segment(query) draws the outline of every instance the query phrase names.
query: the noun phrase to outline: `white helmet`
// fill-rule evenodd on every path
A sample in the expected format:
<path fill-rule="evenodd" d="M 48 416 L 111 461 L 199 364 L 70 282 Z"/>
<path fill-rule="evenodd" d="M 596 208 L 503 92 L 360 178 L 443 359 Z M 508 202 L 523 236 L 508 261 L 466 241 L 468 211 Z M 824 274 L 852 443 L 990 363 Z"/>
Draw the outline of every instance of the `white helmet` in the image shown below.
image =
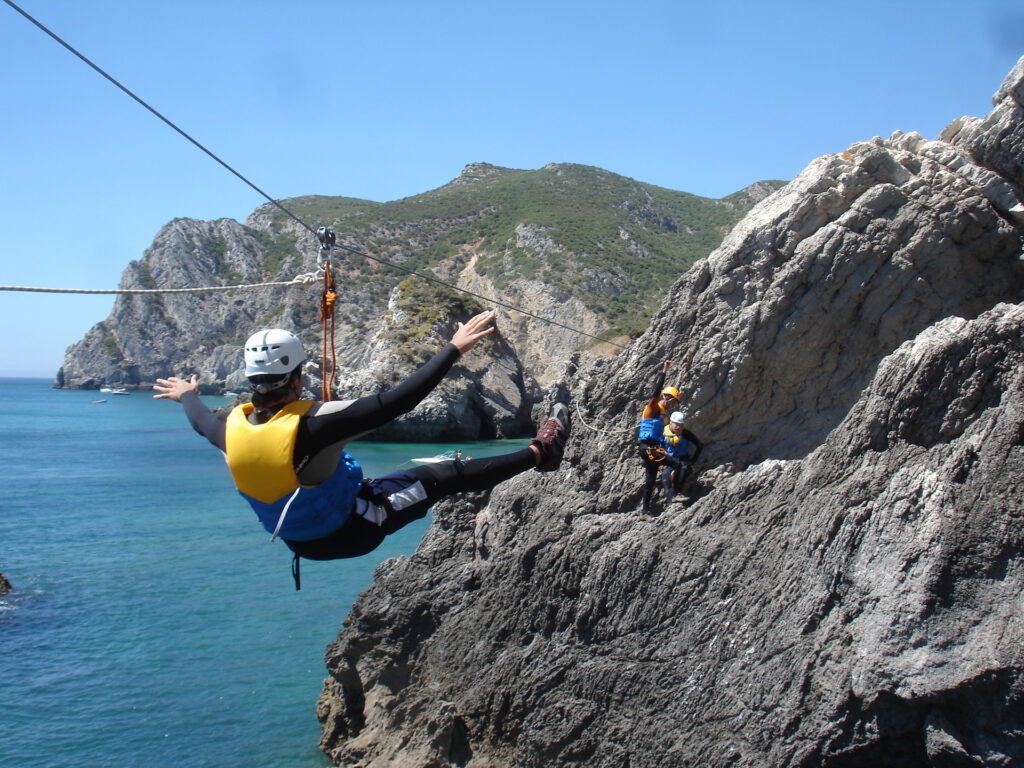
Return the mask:
<path fill-rule="evenodd" d="M 248 338 L 244 345 L 245 375 L 250 378 L 257 376 L 271 376 L 282 380 L 306 360 L 301 342 L 294 334 L 282 329 L 261 330 Z"/>
<path fill-rule="evenodd" d="M 676 411 L 671 414 L 670 418 L 670 422 L 676 424 L 684 425 L 684 417 L 683 413 L 679 411 Z"/>

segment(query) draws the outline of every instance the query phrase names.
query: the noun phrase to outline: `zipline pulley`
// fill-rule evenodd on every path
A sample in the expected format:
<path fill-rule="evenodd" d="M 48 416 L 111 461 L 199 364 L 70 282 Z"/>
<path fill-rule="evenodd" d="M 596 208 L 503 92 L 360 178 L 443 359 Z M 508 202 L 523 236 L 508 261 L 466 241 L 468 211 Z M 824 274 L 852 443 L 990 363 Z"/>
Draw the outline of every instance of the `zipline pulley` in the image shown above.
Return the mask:
<path fill-rule="evenodd" d="M 317 229 L 317 234 L 322 246 L 333 246 L 336 242 L 336 237 L 334 231 L 324 226 L 322 226 Z"/>
<path fill-rule="evenodd" d="M 322 226 L 317 229 L 317 236 L 320 243 L 320 247 L 318 253 L 318 268 L 328 270 L 332 267 L 333 254 L 333 250 L 336 243 L 336 235 L 329 227 Z"/>

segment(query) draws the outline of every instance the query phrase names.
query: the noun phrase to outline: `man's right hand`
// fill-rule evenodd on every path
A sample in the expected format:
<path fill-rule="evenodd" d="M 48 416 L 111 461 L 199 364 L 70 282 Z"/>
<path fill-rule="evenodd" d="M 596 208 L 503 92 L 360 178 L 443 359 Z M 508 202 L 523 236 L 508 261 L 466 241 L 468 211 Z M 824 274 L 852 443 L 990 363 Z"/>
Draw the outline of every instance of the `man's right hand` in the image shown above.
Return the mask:
<path fill-rule="evenodd" d="M 198 394 L 198 387 L 197 376 L 193 374 L 188 382 L 175 376 L 168 379 L 158 379 L 152 388 L 159 393 L 154 395 L 154 399 L 171 399 L 175 401 L 180 401 L 181 396 L 187 392 L 191 391 Z"/>

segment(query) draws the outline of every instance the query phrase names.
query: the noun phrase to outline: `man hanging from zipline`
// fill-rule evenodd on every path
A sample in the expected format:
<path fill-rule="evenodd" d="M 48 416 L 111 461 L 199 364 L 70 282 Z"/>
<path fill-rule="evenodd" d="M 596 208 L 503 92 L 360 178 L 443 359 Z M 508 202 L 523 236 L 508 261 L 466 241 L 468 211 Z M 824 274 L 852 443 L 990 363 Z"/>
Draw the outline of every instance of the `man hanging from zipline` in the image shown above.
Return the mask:
<path fill-rule="evenodd" d="M 306 359 L 301 342 L 290 332 L 279 329 L 260 331 L 249 338 L 244 349 L 246 375 L 253 389 L 252 402 L 235 407 L 229 414 L 214 414 L 199 400 L 197 377 L 157 379 L 155 398 L 180 401 L 193 428 L 224 453 L 234 482 L 272 538 L 280 536 L 294 553 L 293 572 L 299 589 L 298 559 L 325 560 L 363 556 L 377 547 L 385 537 L 424 515 L 436 501 L 456 493 L 482 491 L 529 469 L 547 472 L 558 469 L 571 428 L 568 409 L 560 403 L 527 447 L 511 453 L 479 459 L 419 466 L 370 480 L 364 479 L 359 463 L 343 450 L 346 443 L 414 409 L 441 381 L 460 356 L 493 331 L 493 311 L 483 312 L 460 324 L 450 343 L 396 388 L 358 399 L 320 403 L 302 399 L 302 364 Z"/>

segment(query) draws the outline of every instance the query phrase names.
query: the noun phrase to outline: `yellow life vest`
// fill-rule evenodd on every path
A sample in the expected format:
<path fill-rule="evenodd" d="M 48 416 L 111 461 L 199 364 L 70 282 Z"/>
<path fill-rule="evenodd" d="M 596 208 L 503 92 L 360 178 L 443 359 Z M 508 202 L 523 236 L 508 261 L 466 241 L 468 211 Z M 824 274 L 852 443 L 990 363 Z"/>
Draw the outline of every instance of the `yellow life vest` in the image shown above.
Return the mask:
<path fill-rule="evenodd" d="M 662 441 L 669 454 L 675 456 L 687 456 L 689 452 L 689 443 L 682 434 L 682 430 L 678 434 L 673 432 L 670 424 L 666 424 L 663 431 Z"/>
<path fill-rule="evenodd" d="M 244 494 L 268 505 L 295 491 L 300 484 L 293 465 L 293 455 L 299 421 L 316 403 L 308 400 L 288 403 L 264 424 L 253 424 L 247 419 L 255 407 L 250 403 L 242 404 L 231 411 L 226 422 L 226 444 L 227 462 L 237 488 Z"/>

